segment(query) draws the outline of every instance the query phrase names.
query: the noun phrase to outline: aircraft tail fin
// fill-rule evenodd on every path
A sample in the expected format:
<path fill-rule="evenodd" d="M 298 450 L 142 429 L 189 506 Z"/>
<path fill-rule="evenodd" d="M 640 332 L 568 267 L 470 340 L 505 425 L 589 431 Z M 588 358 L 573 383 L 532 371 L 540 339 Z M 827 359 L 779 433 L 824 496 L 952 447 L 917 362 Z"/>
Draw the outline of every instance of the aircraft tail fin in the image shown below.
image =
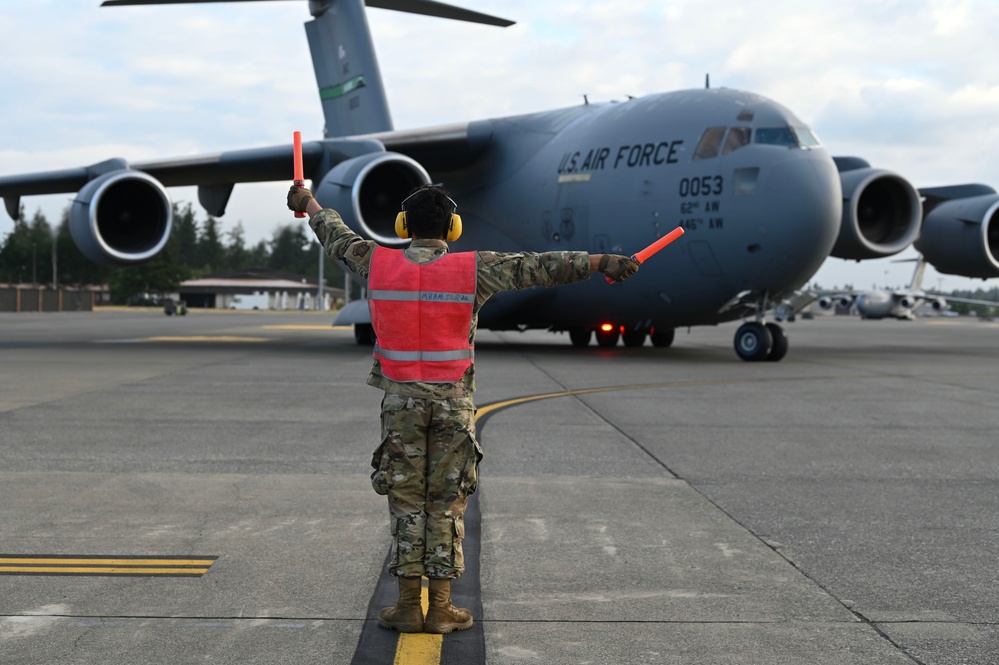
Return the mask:
<path fill-rule="evenodd" d="M 326 125 L 323 135 L 330 137 L 358 135 L 393 130 L 393 125 L 376 55 L 365 13 L 365 6 L 504 27 L 512 25 L 512 21 L 431 0 L 309 0 L 309 8 L 314 19 L 305 25 Z M 104 0 L 103 6 L 204 3 L 209 2 L 238 2 L 254 0 Z"/>
<path fill-rule="evenodd" d="M 393 130 L 393 126 L 376 54 L 365 15 L 365 6 L 505 27 L 513 23 L 504 19 L 429 0 L 311 0 L 310 5 L 314 20 L 305 24 L 326 124 L 325 137 L 347 136 Z"/>
<path fill-rule="evenodd" d="M 388 102 L 362 0 L 329 0 L 319 13 L 312 4 L 314 20 L 304 24 L 308 40 L 325 121 L 324 136 L 328 138 L 388 131 L 393 129 Z"/>
<path fill-rule="evenodd" d="M 917 261 L 910 286 L 910 290 L 917 291 L 922 290 L 922 283 L 926 266 L 926 259 L 920 255 Z"/>

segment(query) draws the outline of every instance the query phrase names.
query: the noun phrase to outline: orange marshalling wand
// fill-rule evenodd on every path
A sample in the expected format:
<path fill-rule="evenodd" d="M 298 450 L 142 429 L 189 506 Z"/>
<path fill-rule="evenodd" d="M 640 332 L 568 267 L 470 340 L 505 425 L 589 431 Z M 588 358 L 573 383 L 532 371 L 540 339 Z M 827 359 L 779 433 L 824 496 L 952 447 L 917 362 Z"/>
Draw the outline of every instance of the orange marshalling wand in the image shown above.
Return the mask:
<path fill-rule="evenodd" d="M 631 257 L 640 264 L 644 263 L 650 257 L 655 254 L 685 233 L 682 227 L 677 227 L 666 235 L 659 239 L 640 251 Z M 613 283 L 615 281 L 606 276 L 607 283 Z"/>
<path fill-rule="evenodd" d="M 304 172 L 302 146 L 301 131 L 295 131 L 293 137 L 294 185 L 301 188 L 304 187 Z M 307 216 L 305 212 L 295 212 L 295 218 L 303 218 Z"/>

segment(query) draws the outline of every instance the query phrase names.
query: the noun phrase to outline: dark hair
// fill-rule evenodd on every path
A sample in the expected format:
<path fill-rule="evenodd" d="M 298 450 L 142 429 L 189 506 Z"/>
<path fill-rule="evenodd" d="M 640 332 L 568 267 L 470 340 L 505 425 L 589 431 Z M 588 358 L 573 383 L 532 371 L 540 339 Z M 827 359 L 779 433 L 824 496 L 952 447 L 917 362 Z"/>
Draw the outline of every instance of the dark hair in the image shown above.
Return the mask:
<path fill-rule="evenodd" d="M 420 238 L 433 239 L 446 237 L 452 215 L 455 211 L 455 206 L 444 188 L 438 185 L 426 185 L 415 189 L 404 202 L 407 222 L 412 235 Z"/>

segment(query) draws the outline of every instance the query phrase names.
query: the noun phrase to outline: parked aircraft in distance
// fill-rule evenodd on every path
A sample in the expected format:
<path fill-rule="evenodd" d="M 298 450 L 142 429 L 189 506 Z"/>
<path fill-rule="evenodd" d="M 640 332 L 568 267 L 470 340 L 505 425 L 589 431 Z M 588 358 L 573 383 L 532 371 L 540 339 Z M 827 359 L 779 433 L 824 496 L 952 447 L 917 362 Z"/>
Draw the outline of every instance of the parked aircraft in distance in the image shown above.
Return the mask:
<path fill-rule="evenodd" d="M 862 319 L 874 319 L 893 318 L 903 320 L 915 320 L 914 311 L 924 304 L 939 312 L 947 311 L 949 301 L 990 306 L 998 306 L 997 302 L 969 299 L 925 292 L 922 288 L 922 282 L 927 262 L 922 256 L 915 260 L 916 265 L 911 282 L 907 288 L 895 290 L 887 289 L 863 290 L 817 296 L 817 303 L 822 309 L 829 310 L 837 307 L 842 309 L 855 308 Z"/>
<path fill-rule="evenodd" d="M 641 345 L 648 336 L 658 348 L 672 345 L 675 328 L 744 320 L 733 338 L 736 354 L 744 360 L 780 360 L 788 351 L 788 337 L 769 314 L 809 281 L 828 256 L 860 260 L 892 256 L 914 244 L 941 273 L 987 278 L 999 275 L 999 194 L 985 185 L 960 185 L 919 191 L 901 175 L 877 168 L 856 157 L 831 157 L 812 130 L 783 105 L 752 92 L 708 88 L 653 94 L 618 103 L 586 103 L 570 108 L 414 130 L 394 130 L 362 0 L 310 0 L 306 28 L 326 123 L 324 138 L 304 143 L 305 174 L 320 203 L 337 209 L 354 231 L 391 247 L 406 243 L 393 233 L 397 206 L 416 185 L 443 182 L 460 206 L 465 232 L 455 250 L 635 252 L 679 225 L 687 233 L 624 285 L 611 286 L 598 278 L 560 289 L 497 294 L 480 312 L 480 327 L 501 330 L 534 328 L 568 332 L 573 344 Z M 199 201 L 210 215 L 222 216 L 235 183 L 291 180 L 292 148 L 290 144 L 210 155 L 130 163 L 121 158 L 59 171 L 0 177 L 0 194 L 13 217 L 23 196 L 78 191 L 69 215 L 74 240 L 91 259 L 118 266 L 149 260 L 166 244 L 172 224 L 168 186 L 197 185 Z M 501 26 L 511 21 L 427 0 L 367 0 L 368 6 Z M 358 302 L 343 311 L 337 322 L 354 324 L 358 342 L 370 342 L 371 328 L 366 303 Z M 103 5 L 170 4 L 179 0 L 107 0 Z"/>

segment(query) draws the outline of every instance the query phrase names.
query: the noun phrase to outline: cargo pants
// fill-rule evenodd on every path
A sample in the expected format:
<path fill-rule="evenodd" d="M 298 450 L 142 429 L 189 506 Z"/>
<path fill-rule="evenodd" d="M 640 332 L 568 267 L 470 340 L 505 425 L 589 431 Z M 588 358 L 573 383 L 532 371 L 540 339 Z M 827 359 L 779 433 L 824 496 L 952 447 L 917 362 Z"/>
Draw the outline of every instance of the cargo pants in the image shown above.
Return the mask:
<path fill-rule="evenodd" d="M 371 481 L 376 492 L 388 497 L 392 543 L 389 570 L 392 575 L 410 577 L 424 576 L 433 579 L 456 579 L 463 573 L 464 565 L 461 542 L 464 536 L 464 514 L 468 497 L 475 492 L 478 482 L 478 465 L 482 457 L 481 449 L 475 438 L 475 408 L 471 398 L 423 399 L 387 393 L 382 401 L 381 422 L 381 443 L 373 455 Z"/>

